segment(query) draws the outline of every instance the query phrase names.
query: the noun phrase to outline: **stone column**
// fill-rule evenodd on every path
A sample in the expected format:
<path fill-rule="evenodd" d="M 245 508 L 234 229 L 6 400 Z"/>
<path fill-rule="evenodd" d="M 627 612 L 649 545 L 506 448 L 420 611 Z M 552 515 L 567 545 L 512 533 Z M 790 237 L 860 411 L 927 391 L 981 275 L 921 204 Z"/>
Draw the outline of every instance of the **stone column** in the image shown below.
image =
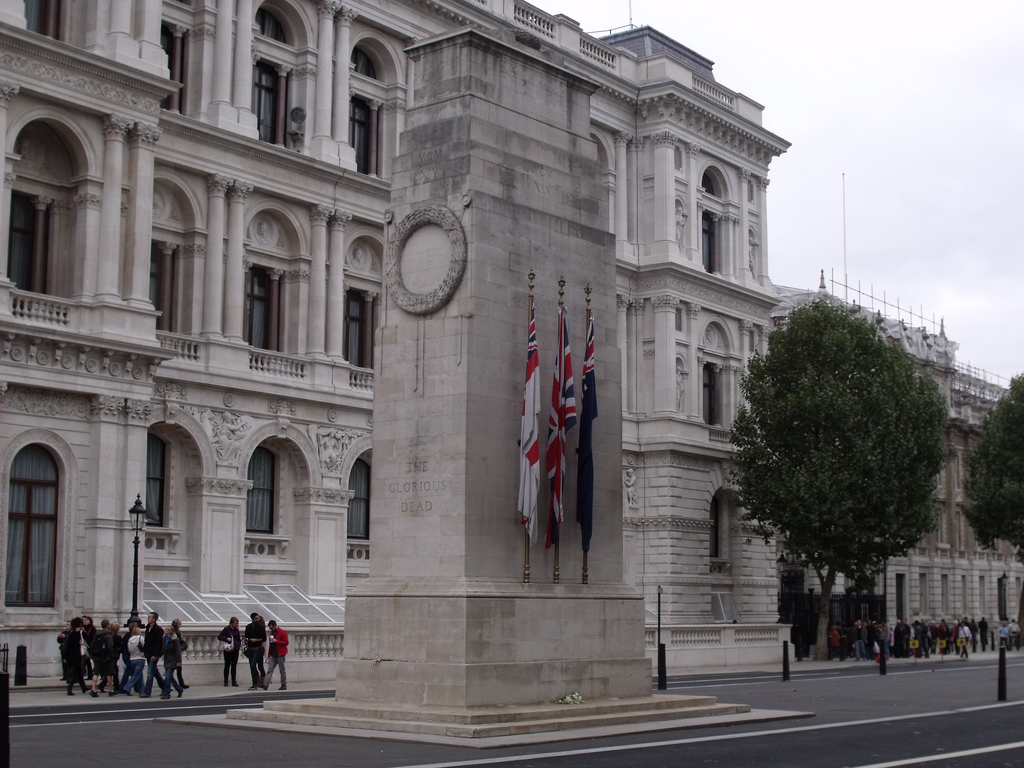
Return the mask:
<path fill-rule="evenodd" d="M 324 205 L 313 205 L 309 213 L 312 225 L 312 237 L 308 320 L 307 353 L 314 355 L 323 355 L 325 350 L 326 285 L 327 237 L 327 223 L 332 211 Z"/>
<path fill-rule="evenodd" d="M 345 245 L 345 227 L 352 214 L 336 211 L 330 218 L 328 284 L 326 326 L 326 354 L 333 358 L 344 358 L 345 316 L 344 253 Z"/>
<path fill-rule="evenodd" d="M 0 242 L 5 244 L 9 242 L 9 224 L 11 205 L 11 189 L 13 181 L 13 170 L 8 170 L 8 163 L 5 152 L 4 156 L 0 158 L 4 163 L 0 169 L 4 175 L 3 189 L 0 195 Z M 6 81 L 0 81 L 0 138 L 7 142 L 7 124 L 8 106 L 12 98 L 18 94 L 20 89 L 19 85 Z M 0 259 L 0 281 L 6 279 L 7 259 Z M 22 23 L 24 26 L 24 14 L 22 13 Z"/>
<path fill-rule="evenodd" d="M 287 86 L 288 78 L 291 68 L 285 65 L 279 65 L 277 69 L 276 103 L 275 135 L 275 144 L 279 146 L 286 146 L 288 118 L 288 90 Z"/>
<path fill-rule="evenodd" d="M 638 335 L 637 328 L 637 302 L 635 299 L 627 301 L 626 334 L 626 371 L 622 378 L 625 382 L 624 386 L 626 394 L 624 401 L 627 412 L 634 413 L 637 409 L 636 398 L 637 352 Z"/>
<path fill-rule="evenodd" d="M 373 346 L 375 315 L 375 302 L 379 295 L 378 293 L 368 291 L 364 293 L 362 335 L 361 345 L 362 349 L 362 367 L 367 368 L 373 368 Z"/>
<path fill-rule="evenodd" d="M 674 296 L 655 296 L 651 302 L 654 306 L 654 412 L 663 412 L 674 411 L 676 406 L 675 350 L 676 320 L 676 309 L 680 301 Z"/>
<path fill-rule="evenodd" d="M 252 96 L 253 54 L 252 49 L 254 16 L 253 9 L 253 0 L 237 0 L 237 6 L 235 24 L 235 39 L 233 73 L 232 83 L 233 87 L 232 105 L 238 110 L 239 122 L 243 124 L 255 134 L 257 127 L 257 118 L 252 112 Z"/>
<path fill-rule="evenodd" d="M 367 151 L 368 157 L 368 175 L 373 176 L 378 176 L 378 155 L 379 113 L 382 102 L 378 100 L 369 100 L 369 111 Z"/>
<path fill-rule="evenodd" d="M 312 132 L 311 153 L 316 159 L 331 160 L 337 155 L 337 149 L 331 137 L 332 97 L 334 93 L 332 59 L 334 51 L 334 16 L 338 7 L 336 0 L 321 0 L 318 7 L 319 26 L 317 44 L 317 73 Z"/>
<path fill-rule="evenodd" d="M 237 124 L 237 110 L 230 104 L 232 77 L 232 48 L 233 38 L 232 17 L 234 6 L 234 0 L 217 0 L 217 7 L 212 78 L 212 99 L 208 108 L 211 121 L 219 127 L 230 127 Z M 248 66 L 249 49 L 246 49 L 246 66 Z"/>
<path fill-rule="evenodd" d="M 219 175 L 211 175 L 207 182 L 208 194 L 207 237 L 203 292 L 204 290 L 202 333 L 207 336 L 223 334 L 222 317 L 225 287 L 224 280 L 224 238 L 225 216 L 225 194 L 231 183 L 229 178 Z"/>
<path fill-rule="evenodd" d="M 628 370 L 627 351 L 629 344 L 627 317 L 631 301 L 625 296 L 617 293 L 616 297 L 617 309 L 617 342 L 620 358 L 620 364 L 622 372 L 620 386 L 622 403 L 627 403 L 627 384 Z"/>
<path fill-rule="evenodd" d="M 109 30 L 106 37 L 106 52 L 109 57 L 119 62 L 129 62 L 136 65 L 139 55 L 139 47 L 137 42 L 134 38 L 130 27 L 132 16 L 132 0 L 110 0 Z"/>
<path fill-rule="evenodd" d="M 739 194 L 740 212 L 737 237 L 738 241 L 736 274 L 744 281 L 750 281 L 752 273 L 750 262 L 748 233 L 749 229 L 749 199 L 748 189 L 751 182 L 751 173 L 746 169 L 741 169 L 739 173 L 740 195 Z"/>
<path fill-rule="evenodd" d="M 172 308 L 173 296 L 174 262 L 173 255 L 176 247 L 173 243 L 160 242 L 159 295 L 161 315 L 157 318 L 157 331 L 172 332 Z"/>
<path fill-rule="evenodd" d="M 700 193 L 700 181 L 697 177 L 697 156 L 700 150 L 695 144 L 690 143 L 685 156 L 688 197 L 688 226 L 686 227 L 684 239 L 687 259 L 698 264 L 701 262 L 701 252 L 702 222 L 698 205 Z"/>
<path fill-rule="evenodd" d="M 137 54 L 146 70 L 157 75 L 168 76 L 167 56 L 161 46 L 161 36 L 162 2 L 134 2 L 136 10 L 136 30 L 139 35 Z"/>
<path fill-rule="evenodd" d="M 228 243 L 225 264 L 224 293 L 224 336 L 233 341 L 243 341 L 242 328 L 245 292 L 244 277 L 244 204 L 248 195 L 253 189 L 253 185 L 236 180 L 227 192 L 228 208 L 228 217 L 227 229 Z"/>
<path fill-rule="evenodd" d="M 657 261 L 667 260 L 678 256 L 678 245 L 676 241 L 675 212 L 675 168 L 674 151 L 676 139 L 671 132 L 666 131 L 651 136 L 654 146 L 654 192 L 653 215 L 653 241 L 650 255 Z"/>
<path fill-rule="evenodd" d="M 339 145 L 348 146 L 349 136 L 350 71 L 351 49 L 350 38 L 352 21 L 359 15 L 352 7 L 342 6 L 338 10 L 335 20 L 336 30 L 334 58 L 335 58 L 332 131 L 332 138 Z"/>
<path fill-rule="evenodd" d="M 172 25 L 170 28 L 172 35 L 170 58 L 170 78 L 173 82 L 182 83 L 182 88 L 172 94 L 169 98 L 168 107 L 170 111 L 182 112 L 182 91 L 184 87 L 182 76 L 183 54 L 183 38 L 186 28 L 179 25 Z"/>
<path fill-rule="evenodd" d="M 615 135 L 615 195 L 614 230 L 616 241 L 616 253 L 619 258 L 623 258 L 628 252 L 628 197 L 627 184 L 628 180 L 627 163 L 627 147 L 629 140 L 629 134 L 620 132 Z"/>
<path fill-rule="evenodd" d="M 125 262 L 124 292 L 130 304 L 149 307 L 149 278 L 151 254 L 154 176 L 154 147 L 162 132 L 158 126 L 136 123 L 130 134 L 129 145 L 129 164 L 131 180 L 131 190 L 129 195 L 128 218 L 127 256 Z"/>
<path fill-rule="evenodd" d="M 124 138 L 127 130 L 132 123 L 129 119 L 115 115 L 109 115 L 104 118 L 103 132 L 105 137 L 104 154 L 104 164 L 99 252 L 97 297 L 107 299 L 119 298 L 120 293 L 119 284 L 122 248 L 121 227 L 121 212 Z"/>
<path fill-rule="evenodd" d="M 46 235 L 47 213 L 51 200 L 42 196 L 36 196 L 33 201 L 34 210 L 33 225 L 34 233 L 30 275 L 30 290 L 35 293 L 47 293 L 45 284 L 47 259 L 46 246 L 49 239 Z"/>
<path fill-rule="evenodd" d="M 639 152 L 640 140 L 636 137 L 632 137 L 627 148 L 627 180 L 626 184 L 627 196 L 626 236 L 628 241 L 627 256 L 631 261 L 636 261 L 639 237 L 637 231 L 637 221 L 638 201 L 642 190 L 638 190 L 636 180 L 639 167 Z"/>
<path fill-rule="evenodd" d="M 722 237 L 722 242 L 720 248 L 720 270 L 723 276 L 732 277 L 738 274 L 739 249 L 737 243 L 737 231 L 738 217 L 732 214 L 722 214 L 719 218 L 719 226 Z"/>
<path fill-rule="evenodd" d="M 74 232 L 75 241 L 80 249 L 80 263 L 76 263 L 73 296 L 77 299 L 87 298 L 92 299 L 96 293 L 99 252 L 99 237 L 102 214 L 102 197 L 98 193 L 102 191 L 98 183 L 93 181 L 84 181 L 78 186 L 79 192 L 73 199 L 76 209 Z"/>
<path fill-rule="evenodd" d="M 279 325 L 280 321 L 280 281 L 283 271 L 279 269 L 270 270 L 268 326 L 268 345 L 271 350 L 280 351 Z"/>
<path fill-rule="evenodd" d="M 703 384 L 703 373 L 701 366 L 698 348 L 699 339 L 697 330 L 701 305 L 692 302 L 687 304 L 687 320 L 688 324 L 687 337 L 689 345 L 687 362 L 690 373 L 689 380 L 690 385 L 687 391 L 687 416 L 696 416 L 700 414 L 701 391 Z"/>
<path fill-rule="evenodd" d="M 758 272 L 754 277 L 759 281 L 765 278 L 769 275 L 767 228 L 767 201 L 766 194 L 770 181 L 767 177 L 758 178 L 760 192 L 759 197 L 760 249 L 760 258 L 757 266 Z"/>

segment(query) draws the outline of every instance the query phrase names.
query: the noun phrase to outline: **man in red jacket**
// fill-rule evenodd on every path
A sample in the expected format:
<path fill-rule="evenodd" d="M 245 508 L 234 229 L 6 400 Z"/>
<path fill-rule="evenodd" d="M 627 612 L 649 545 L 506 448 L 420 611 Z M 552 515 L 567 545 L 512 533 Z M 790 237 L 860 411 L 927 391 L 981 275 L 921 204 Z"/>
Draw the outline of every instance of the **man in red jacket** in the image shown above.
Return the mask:
<path fill-rule="evenodd" d="M 288 650 L 289 637 L 286 631 L 278 626 L 275 620 L 270 620 L 268 624 L 268 641 L 269 645 L 267 671 L 265 678 L 265 688 L 270 686 L 275 669 L 280 668 L 281 685 L 279 690 L 287 690 L 287 678 L 285 660 Z"/>

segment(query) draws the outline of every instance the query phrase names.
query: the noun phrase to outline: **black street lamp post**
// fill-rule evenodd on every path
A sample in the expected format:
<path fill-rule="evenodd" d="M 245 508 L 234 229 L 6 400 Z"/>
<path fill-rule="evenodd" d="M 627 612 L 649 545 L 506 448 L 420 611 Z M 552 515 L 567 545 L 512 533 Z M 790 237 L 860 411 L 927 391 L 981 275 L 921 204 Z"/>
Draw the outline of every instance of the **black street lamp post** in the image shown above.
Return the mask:
<path fill-rule="evenodd" d="M 132 621 L 141 626 L 138 608 L 139 562 L 140 533 L 146 514 L 146 510 L 141 501 L 141 495 L 139 494 L 133 506 L 128 512 L 132 521 L 134 535 L 133 587 L 131 612 L 128 621 L 129 626 Z"/>

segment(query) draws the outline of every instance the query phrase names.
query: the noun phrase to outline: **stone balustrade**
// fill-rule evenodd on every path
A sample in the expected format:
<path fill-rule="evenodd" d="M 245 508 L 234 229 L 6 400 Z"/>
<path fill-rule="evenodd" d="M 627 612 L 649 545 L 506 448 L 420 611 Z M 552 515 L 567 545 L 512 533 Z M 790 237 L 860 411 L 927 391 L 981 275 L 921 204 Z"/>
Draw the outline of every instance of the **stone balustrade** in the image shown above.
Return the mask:
<path fill-rule="evenodd" d="M 194 337 L 176 334 L 158 332 L 156 336 L 162 349 L 168 350 L 174 353 L 174 359 L 183 360 L 190 362 L 200 362 L 202 358 L 202 342 Z"/>
<path fill-rule="evenodd" d="M 69 326 L 73 320 L 71 304 L 35 294 L 11 290 L 11 314 L 18 320 L 54 326 Z"/>
<path fill-rule="evenodd" d="M 789 626 L 774 624 L 724 624 L 685 625 L 661 625 L 661 638 L 666 646 L 666 658 L 669 669 L 700 668 L 710 666 L 725 666 L 738 663 L 781 663 L 781 642 L 788 637 Z M 648 657 L 656 664 L 657 654 L 657 625 L 648 625 L 645 630 L 645 648 Z"/>

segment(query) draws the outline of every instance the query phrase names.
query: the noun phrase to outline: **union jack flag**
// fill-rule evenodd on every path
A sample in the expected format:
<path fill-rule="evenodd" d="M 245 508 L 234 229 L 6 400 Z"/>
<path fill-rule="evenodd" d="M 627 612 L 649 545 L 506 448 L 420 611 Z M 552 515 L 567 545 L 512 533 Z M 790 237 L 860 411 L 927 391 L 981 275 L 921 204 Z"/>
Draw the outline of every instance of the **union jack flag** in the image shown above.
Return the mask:
<path fill-rule="evenodd" d="M 551 485 L 549 522 L 546 539 L 547 548 L 559 539 L 559 528 L 563 520 L 563 490 L 565 470 L 565 433 L 576 424 L 576 411 L 567 317 L 565 307 L 559 307 L 558 344 L 553 382 L 547 450 L 547 461 L 548 475 Z"/>
<path fill-rule="evenodd" d="M 535 310 L 531 307 L 526 375 L 521 425 L 520 448 L 520 478 L 518 508 L 521 514 L 521 521 L 529 535 L 531 543 L 535 543 L 537 535 L 537 501 L 540 474 L 539 459 L 539 427 L 540 399 L 539 358 L 535 324 Z"/>

